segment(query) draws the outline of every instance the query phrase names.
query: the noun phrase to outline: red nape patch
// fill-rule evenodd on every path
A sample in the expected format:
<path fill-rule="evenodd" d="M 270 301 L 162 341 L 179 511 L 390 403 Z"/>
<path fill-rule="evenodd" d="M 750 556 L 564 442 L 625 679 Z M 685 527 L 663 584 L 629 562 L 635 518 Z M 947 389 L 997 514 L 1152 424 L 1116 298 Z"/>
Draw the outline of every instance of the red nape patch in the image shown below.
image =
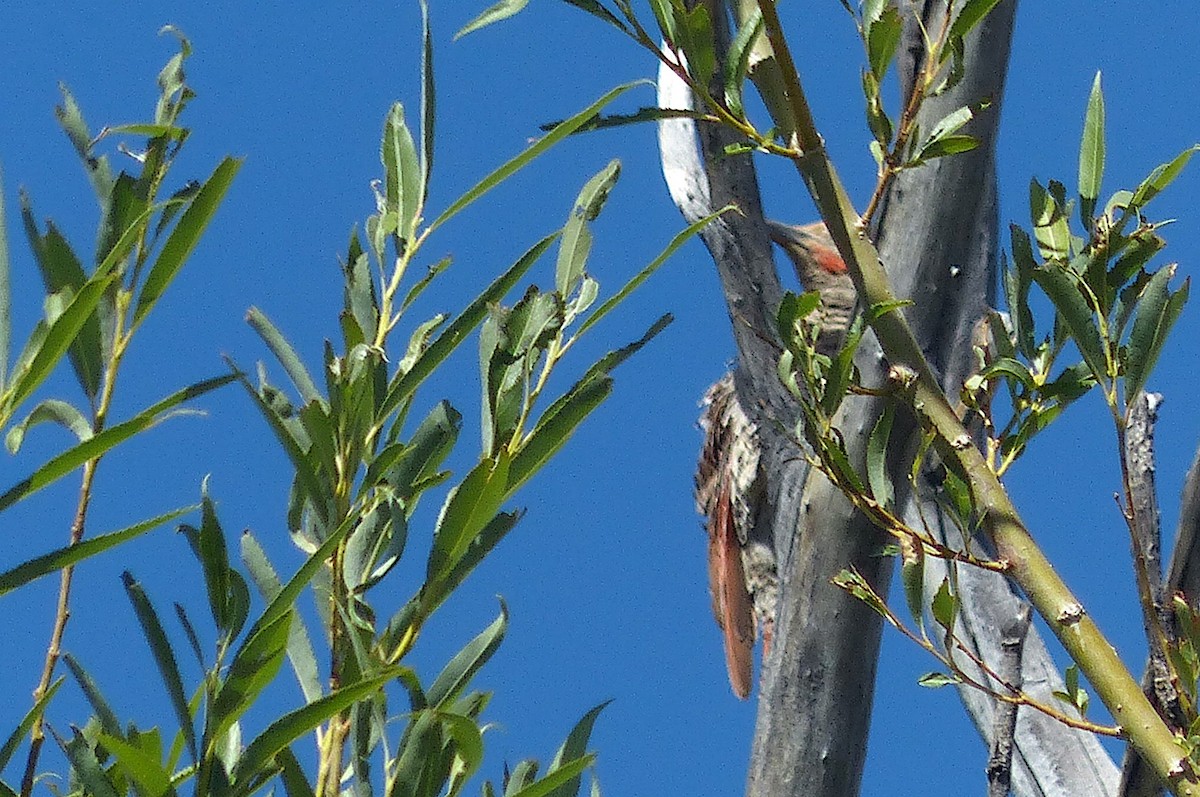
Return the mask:
<path fill-rule="evenodd" d="M 821 268 L 827 272 L 833 274 L 839 274 L 844 273 L 848 270 L 843 260 L 835 249 L 820 247 L 812 249 L 812 254 Z"/>

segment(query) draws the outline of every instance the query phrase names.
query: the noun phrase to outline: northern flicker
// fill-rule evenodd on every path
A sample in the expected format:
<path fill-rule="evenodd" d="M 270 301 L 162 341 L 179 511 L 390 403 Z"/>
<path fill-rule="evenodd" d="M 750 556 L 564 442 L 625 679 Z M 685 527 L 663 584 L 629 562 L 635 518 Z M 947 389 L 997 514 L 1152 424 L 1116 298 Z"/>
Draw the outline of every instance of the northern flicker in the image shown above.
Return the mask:
<path fill-rule="evenodd" d="M 766 654 L 772 641 L 778 591 L 778 580 L 772 528 L 760 515 L 765 484 L 761 470 L 758 428 L 737 397 L 733 376 L 730 372 L 706 391 L 700 425 L 705 437 L 694 481 L 697 510 L 707 518 L 709 583 L 714 614 L 723 634 L 728 675 L 733 692 L 741 699 L 749 697 L 752 681 L 753 645 L 760 631 Z M 822 222 L 797 227 L 768 222 L 770 237 L 789 254 L 804 289 L 820 291 L 822 299 L 818 351 L 830 356 L 837 351 L 855 310 L 856 296 L 847 269 Z"/>

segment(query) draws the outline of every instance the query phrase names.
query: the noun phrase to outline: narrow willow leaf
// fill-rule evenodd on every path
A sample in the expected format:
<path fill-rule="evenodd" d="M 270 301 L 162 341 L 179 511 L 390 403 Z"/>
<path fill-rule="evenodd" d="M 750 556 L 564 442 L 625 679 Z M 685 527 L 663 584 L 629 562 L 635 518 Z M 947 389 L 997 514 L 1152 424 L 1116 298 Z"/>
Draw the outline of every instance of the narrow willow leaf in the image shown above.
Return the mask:
<path fill-rule="evenodd" d="M 1188 297 L 1190 282 L 1186 282 L 1176 294 L 1169 294 L 1168 283 L 1177 270 L 1173 264 L 1161 269 L 1154 274 L 1138 301 L 1137 314 L 1131 331 L 1125 365 L 1125 390 L 1126 402 L 1132 405 L 1142 391 L 1166 341 L 1167 336 Z"/>
<path fill-rule="evenodd" d="M 450 743 L 453 744 L 454 760 L 447 784 L 447 797 L 457 797 L 461 792 L 463 787 L 479 768 L 483 759 L 483 730 L 478 723 L 469 717 L 445 711 L 438 711 L 437 716 Z"/>
<path fill-rule="evenodd" d="M 495 280 L 452 321 L 424 351 L 408 370 L 399 375 L 390 385 L 382 406 L 379 411 L 380 417 L 389 414 L 409 398 L 420 384 L 465 340 L 468 335 L 488 314 L 490 306 L 499 301 L 524 275 L 549 247 L 560 233 L 555 232 L 539 241 L 503 274 Z"/>
<path fill-rule="evenodd" d="M 920 542 L 909 535 L 900 540 L 901 558 L 901 575 L 907 606 L 914 622 L 923 633 L 925 625 L 924 612 L 924 586 L 925 564 L 924 547 Z"/>
<path fill-rule="evenodd" d="M 743 97 L 743 87 L 748 74 L 750 59 L 754 49 L 753 45 L 758 40 L 764 25 L 760 7 L 755 6 L 750 12 L 749 16 L 741 21 L 737 33 L 729 47 L 729 51 L 725 59 L 725 93 L 727 105 L 736 116 L 744 116 Z"/>
<path fill-rule="evenodd" d="M 556 290 L 565 299 L 571 295 L 584 274 L 584 268 L 591 249 L 592 235 L 588 225 L 597 218 L 620 175 L 620 161 L 612 160 L 605 168 L 588 180 L 575 200 L 562 234 L 556 268 Z"/>
<path fill-rule="evenodd" d="M 455 41 L 468 34 L 494 23 L 510 17 L 518 13 L 525 8 L 529 0 L 501 0 L 486 9 L 455 33 L 453 37 Z"/>
<path fill-rule="evenodd" d="M 106 732 L 115 735 L 120 735 L 122 731 L 122 726 L 116 714 L 102 694 L 96 682 L 71 654 L 65 654 L 63 659 L 87 700 L 101 729 Z"/>
<path fill-rule="evenodd" d="M 1200 151 L 1200 143 L 1185 150 L 1168 163 L 1159 165 L 1151 173 L 1137 188 L 1129 202 L 1130 207 L 1141 209 L 1159 193 L 1175 180 L 1186 166 L 1195 152 Z"/>
<path fill-rule="evenodd" d="M 1093 311 L 1081 292 L 1075 280 L 1062 268 L 1051 264 L 1034 270 L 1033 278 L 1051 300 L 1096 379 L 1102 384 L 1106 384 L 1109 377 L 1105 347 Z"/>
<path fill-rule="evenodd" d="M 674 236 L 665 248 L 645 267 L 583 322 L 576 334 L 576 338 L 596 324 L 623 301 L 631 293 L 655 273 L 668 258 L 692 237 L 714 220 L 735 207 L 731 204 L 726 206 L 696 221 Z"/>
<path fill-rule="evenodd" d="M 452 450 L 462 427 L 462 416 L 447 401 L 440 401 L 413 433 L 407 444 L 398 443 L 386 449 L 370 464 L 364 482 L 366 487 L 372 487 L 385 479 L 408 501 L 418 493 L 417 485 L 433 476 Z"/>
<path fill-rule="evenodd" d="M 876 79 L 882 81 L 894 57 L 899 44 L 902 30 L 902 22 L 898 7 L 889 3 L 882 8 L 878 18 L 874 19 L 867 29 L 866 42 L 869 66 Z"/>
<path fill-rule="evenodd" d="M 888 470 L 887 451 L 895 414 L 895 405 L 887 402 L 875 425 L 868 440 L 867 453 L 867 463 L 868 477 L 872 496 L 876 502 L 885 507 L 893 503 L 894 495 Z"/>
<path fill-rule="evenodd" d="M 1012 269 L 1005 274 L 1005 294 L 1017 349 L 1028 359 L 1032 359 L 1034 352 L 1034 322 L 1028 300 L 1032 279 L 1032 275 L 1037 265 L 1034 259 L 1032 245 L 1028 234 L 1017 225 L 1010 225 L 1010 236 L 1013 259 Z"/>
<path fill-rule="evenodd" d="M 126 570 L 122 575 L 125 589 L 154 658 L 170 702 L 194 763 L 199 762 L 199 757 L 194 726 L 175 656 L 158 616 L 142 587 Z"/>
<path fill-rule="evenodd" d="M 612 700 L 601 703 L 589 710 L 575 725 L 551 762 L 547 771 L 548 776 L 553 774 L 565 765 L 580 759 L 584 756 L 596 720 L 603 709 L 609 705 Z M 576 777 L 560 785 L 548 793 L 548 797 L 576 797 L 580 783 L 579 778 Z"/>
<path fill-rule="evenodd" d="M 326 562 L 353 527 L 355 518 L 351 516 L 343 520 L 314 551 L 269 603 L 247 633 L 247 637 L 254 636 L 264 627 L 276 621 L 283 615 L 292 611 L 296 600 L 304 589 Z"/>
<path fill-rule="evenodd" d="M 596 0 L 565 0 L 568 4 L 576 7 L 612 25 L 625 33 L 630 33 L 629 29 L 622 21 L 617 18 Z"/>
<path fill-rule="evenodd" d="M 938 589 L 931 603 L 931 613 L 935 621 L 948 632 L 952 632 L 958 611 L 958 601 L 956 596 L 952 593 L 948 579 L 944 579 Z"/>
<path fill-rule="evenodd" d="M 79 335 L 84 326 L 93 318 L 98 305 L 115 280 L 117 275 L 107 274 L 103 276 L 94 275 L 72 296 L 69 303 L 60 315 L 49 324 L 43 341 L 29 361 L 27 366 L 14 374 L 6 397 L 7 411 L 11 412 L 33 393 L 48 376 Z"/>
<path fill-rule="evenodd" d="M 506 605 L 500 600 L 500 615 L 485 629 L 473 639 L 448 662 L 427 691 L 427 699 L 430 706 L 437 709 L 447 708 L 458 698 L 481 667 L 488 661 L 498 648 L 504 637 L 507 628 L 508 614 Z"/>
<path fill-rule="evenodd" d="M 1080 214 L 1085 229 L 1092 229 L 1095 209 L 1101 186 L 1105 162 L 1105 108 L 1101 85 L 1101 73 L 1097 72 L 1092 86 L 1085 118 L 1080 148 L 1079 161 L 1078 189 L 1081 200 Z"/>
<path fill-rule="evenodd" d="M 422 710 L 413 715 L 395 762 L 395 771 L 386 797 L 431 797 L 440 793 L 443 781 L 434 770 L 437 760 L 445 750 L 441 732 L 441 725 L 435 713 L 429 710 Z"/>
<path fill-rule="evenodd" d="M 698 4 L 677 15 L 676 20 L 677 29 L 681 36 L 680 46 L 685 53 L 689 75 L 700 85 L 709 86 L 716 71 L 717 62 L 712 21 L 708 6 L 703 4 Z"/>
<path fill-rule="evenodd" d="M 92 743 L 87 740 L 78 728 L 73 728 L 73 736 L 70 742 L 64 742 L 55 734 L 70 764 L 73 773 L 84 787 L 82 791 L 90 797 L 121 797 L 113 783 L 97 758 Z"/>
<path fill-rule="evenodd" d="M 60 548 L 41 556 L 29 560 L 0 573 L 0 595 L 10 592 L 36 579 L 74 565 L 123 543 L 196 510 L 198 506 L 193 505 L 177 509 L 118 531 L 85 539 L 78 543 Z"/>
<path fill-rule="evenodd" d="M 50 484 L 90 460 L 98 458 L 118 444 L 155 425 L 169 416 L 169 412 L 180 404 L 223 386 L 239 377 L 235 375 L 228 375 L 199 382 L 180 390 L 148 408 L 129 420 L 107 428 L 89 439 L 53 458 L 0 496 L 0 511 Z"/>
<path fill-rule="evenodd" d="M 606 93 L 582 111 L 563 122 L 519 155 L 507 162 L 487 176 L 457 199 L 432 222 L 427 226 L 429 230 L 436 229 L 476 200 L 542 154 L 560 141 L 573 133 L 597 114 L 605 106 L 635 86 L 640 85 L 645 81 L 636 81 L 619 86 Z"/>
<path fill-rule="evenodd" d="M 325 497 L 333 493 L 326 489 L 326 480 L 319 474 L 319 457 L 311 455 L 311 442 L 298 439 L 296 430 L 290 426 L 277 408 L 247 380 L 239 370 L 233 377 L 239 381 L 260 410 L 295 469 L 297 485 L 304 489 L 300 502 L 307 501 L 322 524 L 329 521 L 329 510 Z"/>
<path fill-rule="evenodd" d="M 506 494 L 510 457 L 506 450 L 502 450 L 495 456 L 482 459 L 448 495 L 437 520 L 427 568 L 426 582 L 436 582 L 446 575 L 463 555 L 471 541 L 476 537 L 498 512 Z"/>
<path fill-rule="evenodd" d="M 990 12 L 998 4 L 999 0 L 965 0 L 957 15 L 951 24 L 948 36 L 949 40 L 961 39 L 968 35 Z"/>
<path fill-rule="evenodd" d="M 306 701 L 310 703 L 322 696 L 320 672 L 309 636 L 301 617 L 297 614 L 290 628 L 287 650 L 288 658 Z M 242 560 L 263 597 L 268 603 L 273 602 L 282 590 L 282 583 L 262 548 L 250 532 L 246 530 L 241 537 L 241 554 Z"/>
<path fill-rule="evenodd" d="M 980 142 L 971 135 L 948 135 L 935 141 L 930 142 L 918 152 L 914 162 L 921 162 L 971 151 L 977 148 Z"/>
<path fill-rule="evenodd" d="M 251 307 L 246 314 L 246 321 L 259 335 L 275 356 L 297 389 L 305 404 L 315 401 L 321 402 L 323 398 L 295 350 L 274 324 L 257 307 Z"/>
<path fill-rule="evenodd" d="M 1065 261 L 1069 255 L 1070 237 L 1068 225 L 1068 215 L 1053 193 L 1034 180 L 1030 181 L 1030 206 L 1036 240 L 1043 257 L 1047 260 Z"/>
<path fill-rule="evenodd" d="M 431 30 L 429 9 L 427 0 L 419 0 L 422 16 L 422 49 L 421 72 L 422 85 L 421 102 L 421 138 L 422 142 L 421 161 L 421 187 L 420 206 L 424 207 L 427 200 L 434 159 L 435 143 L 436 103 L 435 78 L 433 56 L 433 39 Z"/>
<path fill-rule="evenodd" d="M 206 739 L 221 738 L 250 707 L 264 688 L 275 678 L 283 662 L 294 612 L 289 611 L 260 626 L 242 642 L 230 665 L 228 673 L 217 694 L 206 722 Z"/>
<path fill-rule="evenodd" d="M 280 766 L 280 779 L 283 784 L 285 793 L 289 797 L 315 797 L 315 793 L 302 766 L 288 747 L 283 747 L 275 756 L 275 762 Z"/>
<path fill-rule="evenodd" d="M 133 323 L 135 329 L 157 303 L 194 249 L 205 229 L 212 219 L 242 163 L 241 159 L 226 157 L 220 163 L 192 200 L 181 216 L 175 228 L 168 237 L 148 273 L 138 296 Z"/>
<path fill-rule="evenodd" d="M 513 457 L 507 489 L 509 495 L 514 493 L 562 447 L 586 417 L 609 396 L 612 390 L 612 378 L 603 377 L 590 379 L 576 386 L 547 410 Z"/>
<path fill-rule="evenodd" d="M 84 166 L 97 198 L 102 203 L 110 195 L 113 177 L 107 156 L 93 156 L 91 149 L 92 137 L 78 105 L 65 84 L 60 83 L 59 88 L 63 103 L 55 107 L 55 116 L 74 148 Z"/>
<path fill-rule="evenodd" d="M 258 736 L 246 746 L 234 769 L 232 779 L 233 787 L 228 797 L 248 797 L 250 785 L 254 776 L 270 766 L 273 759 L 294 741 L 354 704 L 379 691 L 391 680 L 399 676 L 404 668 L 394 667 L 387 669 L 378 675 L 343 688 L 305 706 L 290 712 L 272 723 Z"/>
<path fill-rule="evenodd" d="M 61 676 L 53 682 L 42 696 L 37 700 L 18 725 L 0 747 L 0 770 L 6 767 L 17 749 L 29 734 L 33 727 L 43 716 L 48 705 L 65 679 L 65 676 Z"/>
<path fill-rule="evenodd" d="M 522 516 L 519 512 L 498 512 L 472 541 L 463 555 L 446 575 L 434 584 L 426 584 L 421 590 L 419 607 L 425 616 L 431 615 L 449 595 L 455 591 L 478 565 L 512 529 Z M 396 628 L 403 630 L 411 619 L 410 613 L 416 609 L 415 605 L 411 610 L 406 608 L 401 610 L 394 619 Z"/>
<path fill-rule="evenodd" d="M 386 118 L 381 146 L 381 159 L 385 173 L 385 211 L 397 214 L 399 237 L 406 241 L 412 238 L 419 220 L 420 208 L 420 198 L 423 194 L 422 173 L 414 139 L 406 123 L 402 103 L 393 103 Z"/>
<path fill-rule="evenodd" d="M 21 421 L 10 429 L 5 438 L 5 445 L 10 454 L 17 454 L 28 430 L 42 423 L 56 423 L 69 431 L 81 442 L 92 437 L 92 425 L 79 410 L 67 402 L 55 399 L 48 399 L 41 402 Z"/>
<path fill-rule="evenodd" d="M 650 122 L 679 119 L 690 119 L 698 121 L 711 121 L 711 116 L 701 111 L 690 109 L 683 109 L 648 107 L 643 107 L 632 113 L 599 115 L 586 122 L 577 129 L 575 133 L 582 133 L 628 126 Z M 542 131 L 551 131 L 563 123 L 562 119 L 538 125 Z"/>
<path fill-rule="evenodd" d="M 506 797 L 556 797 L 561 793 L 575 794 L 578 788 L 579 781 L 584 771 L 594 764 L 596 758 L 595 754 L 588 754 L 567 762 L 557 769 L 522 789 L 515 791 L 510 795 L 506 792 Z M 574 789 L 569 792 L 559 792 L 564 786 Z"/>
<path fill-rule="evenodd" d="M 173 787 L 171 774 L 157 758 L 119 737 L 102 732 L 97 739 L 116 760 L 120 773 L 128 777 L 138 786 L 137 793 L 145 797 L 173 797 L 176 793 Z"/>
<path fill-rule="evenodd" d="M 921 676 L 917 681 L 918 685 L 928 688 L 938 688 L 946 686 L 955 685 L 961 682 L 961 679 L 953 675 L 937 672 L 931 672 Z"/>

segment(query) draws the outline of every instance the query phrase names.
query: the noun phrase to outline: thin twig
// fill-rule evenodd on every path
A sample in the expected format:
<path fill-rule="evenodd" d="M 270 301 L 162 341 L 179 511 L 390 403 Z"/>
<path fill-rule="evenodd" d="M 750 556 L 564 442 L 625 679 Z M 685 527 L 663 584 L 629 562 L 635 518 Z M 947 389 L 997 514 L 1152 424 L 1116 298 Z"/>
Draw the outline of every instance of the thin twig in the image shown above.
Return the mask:
<path fill-rule="evenodd" d="M 1005 797 L 1011 789 L 1012 760 L 1014 745 L 1018 705 L 998 700 L 993 723 L 993 742 L 987 766 L 988 788 L 988 797 Z M 998 674 L 1006 681 L 1019 689 L 1022 685 L 1022 664 L 1024 644 L 1031 620 L 1031 610 L 1028 604 L 1023 604 L 1019 614 L 1007 628 L 1003 629 L 1002 645 L 1002 656 L 997 668 Z"/>

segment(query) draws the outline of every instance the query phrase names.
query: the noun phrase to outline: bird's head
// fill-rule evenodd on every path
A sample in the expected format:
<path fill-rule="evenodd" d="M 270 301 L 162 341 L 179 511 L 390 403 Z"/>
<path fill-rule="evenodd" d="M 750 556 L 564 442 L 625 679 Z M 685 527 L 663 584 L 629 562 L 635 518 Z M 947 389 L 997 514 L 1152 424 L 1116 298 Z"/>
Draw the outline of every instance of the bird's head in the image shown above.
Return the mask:
<path fill-rule="evenodd" d="M 829 277 L 837 277 L 848 275 L 848 270 L 825 226 L 821 221 L 799 226 L 788 225 L 768 220 L 767 225 L 771 240 L 782 248 L 790 257 L 805 288 L 813 288 L 812 281 L 823 282 Z"/>

